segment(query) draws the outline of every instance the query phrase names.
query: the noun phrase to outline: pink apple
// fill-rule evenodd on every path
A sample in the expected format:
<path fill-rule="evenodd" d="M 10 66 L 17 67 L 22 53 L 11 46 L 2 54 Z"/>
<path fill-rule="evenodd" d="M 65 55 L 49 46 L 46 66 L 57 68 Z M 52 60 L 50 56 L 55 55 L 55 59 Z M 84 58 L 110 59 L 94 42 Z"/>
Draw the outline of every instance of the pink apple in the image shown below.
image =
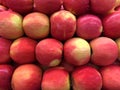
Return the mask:
<path fill-rule="evenodd" d="M 74 36 L 76 29 L 76 18 L 73 14 L 68 11 L 64 10 L 59 10 L 61 11 L 56 12 L 50 17 L 51 27 L 51 33 L 52 37 L 53 37 L 59 40 L 65 40 L 69 39 Z"/>
<path fill-rule="evenodd" d="M 21 37 L 24 33 L 22 27 L 22 16 L 19 14 L 10 10 L 2 12 L 0 12 L 0 36 L 1 36 L 8 39 L 15 39 Z"/>
<path fill-rule="evenodd" d="M 42 13 L 36 12 L 32 12 L 34 13 L 31 13 L 25 16 L 23 20 L 23 26 L 25 33 L 28 37 L 30 37 L 34 39 L 42 39 L 48 36 L 50 27 L 49 20 L 48 16 Z"/>
<path fill-rule="evenodd" d="M 56 65 L 60 64 L 62 57 L 63 48 L 63 44 L 59 41 L 55 39 L 51 38 L 47 38 L 42 40 L 37 44 L 36 49 L 36 57 L 39 63 L 44 66 L 49 66 L 47 67 L 52 66 L 58 66 Z"/>
<path fill-rule="evenodd" d="M 0 64 L 0 90 L 12 90 L 11 87 L 11 80 L 13 72 L 13 67 L 10 65 L 6 64 L 2 64 L 1 66 Z"/>
<path fill-rule="evenodd" d="M 76 38 L 78 37 L 74 38 L 76 37 L 72 38 L 66 41 L 64 45 L 64 57 L 67 62 L 71 64 L 76 66 L 83 65 L 88 63 L 90 59 L 91 52 L 89 43 L 85 40 L 81 38 Z"/>
<path fill-rule="evenodd" d="M 20 64 L 33 63 L 35 60 L 35 48 L 37 44 L 37 41 L 34 40 L 27 37 L 20 37 L 22 38 L 17 38 L 19 39 L 14 40 L 10 48 L 10 55 L 14 62 L 18 63 L 16 64 Z"/>
<path fill-rule="evenodd" d="M 11 60 L 9 50 L 10 52 L 10 47 L 12 43 L 13 42 L 9 40 L 4 38 L 0 37 L 0 64 L 2 64 L 9 63 Z"/>
<path fill-rule="evenodd" d="M 110 66 L 106 66 L 101 69 L 101 73 L 103 80 L 102 78 L 103 84 L 103 90 L 120 90 L 120 76 L 119 78 L 120 74 L 120 66 L 118 65 L 108 65 Z"/>
<path fill-rule="evenodd" d="M 104 37 L 99 37 L 97 38 L 92 40 L 90 43 L 92 50 L 91 62 L 92 62 L 96 65 L 104 66 L 109 65 L 115 62 L 118 57 L 118 49 L 117 45 L 114 40 L 110 39 L 112 38 Z"/>
<path fill-rule="evenodd" d="M 66 10 L 67 10 L 78 16 L 86 13 L 89 11 L 89 2 L 90 4 L 89 0 L 63 0 L 63 6 L 65 9 Z"/>
<path fill-rule="evenodd" d="M 60 0 L 34 0 L 34 11 L 37 11 L 45 14 L 50 15 L 55 12 L 60 10 L 62 3 L 62 1 Z"/>
<path fill-rule="evenodd" d="M 41 85 L 42 90 L 70 90 L 70 86 L 69 75 L 67 71 L 60 67 L 52 67 L 54 68 L 50 68 L 46 70 L 43 74 L 43 77 Z"/>
<path fill-rule="evenodd" d="M 74 70 L 71 76 L 72 82 L 73 90 L 101 90 L 102 86 L 102 79 L 101 74 L 97 71 L 98 70 L 94 68 L 89 66 L 81 66 L 83 67 L 79 67 Z"/>
<path fill-rule="evenodd" d="M 85 14 L 87 15 L 80 16 L 77 20 L 77 28 L 76 32 L 77 36 L 81 37 L 81 38 L 89 40 L 99 37 L 101 35 L 103 27 L 102 24 L 101 19 L 95 15 L 89 14 Z"/>
<path fill-rule="evenodd" d="M 119 12 L 114 12 L 105 16 L 103 19 L 103 23 L 104 31 L 103 32 L 104 36 L 108 37 L 113 38 L 115 39 L 120 37 L 120 21 L 119 20 L 120 16 L 120 12 L 118 11 Z"/>
<path fill-rule="evenodd" d="M 33 6 L 33 0 L 15 0 L 17 1 L 13 0 L 6 0 L 2 2 L 6 3 L 4 5 L 16 12 L 17 12 L 21 14 L 25 15 L 31 12 L 32 12 Z"/>
<path fill-rule="evenodd" d="M 16 68 L 13 74 L 11 84 L 13 90 L 40 90 L 42 76 L 42 72 L 41 68 L 34 64 L 23 64 L 25 65 L 20 65 L 20 66 Z"/>

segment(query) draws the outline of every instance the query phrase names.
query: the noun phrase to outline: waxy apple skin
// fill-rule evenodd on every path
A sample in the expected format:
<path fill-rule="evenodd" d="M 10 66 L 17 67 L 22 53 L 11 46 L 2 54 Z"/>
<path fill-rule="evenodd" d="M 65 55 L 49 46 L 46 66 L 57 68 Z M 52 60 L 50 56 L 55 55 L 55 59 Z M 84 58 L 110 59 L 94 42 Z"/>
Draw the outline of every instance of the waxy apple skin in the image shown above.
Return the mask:
<path fill-rule="evenodd" d="M 48 16 L 42 13 L 36 12 L 32 12 L 34 13 L 31 13 L 25 16 L 23 20 L 23 27 L 24 31 L 27 36 L 32 38 L 35 39 L 42 39 L 48 36 L 50 27 L 49 20 Z"/>
<path fill-rule="evenodd" d="M 102 78 L 103 84 L 103 90 L 120 90 L 120 76 L 119 78 L 120 74 L 120 66 L 118 65 L 108 65 L 110 66 L 106 66 L 100 69 L 101 74 L 103 79 Z"/>
<path fill-rule="evenodd" d="M 51 36 L 56 39 L 63 41 L 64 41 L 73 37 L 75 33 L 76 29 L 76 18 L 73 14 L 68 11 L 64 10 L 59 10 L 61 11 L 55 12 L 55 13 L 51 15 L 50 19 L 51 27 Z"/>
<path fill-rule="evenodd" d="M 49 66 L 47 67 L 51 66 L 55 66 L 59 65 L 62 59 L 63 45 L 61 42 L 55 39 L 51 38 L 46 38 L 48 39 L 44 39 L 39 42 L 36 47 L 36 57 L 39 63 L 43 65 L 44 66 Z"/>
<path fill-rule="evenodd" d="M 16 68 L 12 76 L 12 78 L 11 85 L 13 90 L 40 90 L 41 81 L 42 77 L 42 72 L 41 68 L 34 64 L 23 64 L 25 65 L 21 65 Z"/>
<path fill-rule="evenodd" d="M 67 71 L 61 67 L 52 67 L 54 68 L 50 68 L 48 69 L 44 72 L 42 81 L 41 86 L 42 90 L 70 90 L 70 86 L 69 75 Z"/>
<path fill-rule="evenodd" d="M 96 38 L 100 36 L 103 30 L 102 22 L 100 18 L 95 15 L 89 14 L 85 14 L 87 15 L 80 16 L 77 20 L 77 28 L 76 32 L 77 36 L 78 36 L 84 39 L 89 40 Z"/>
<path fill-rule="evenodd" d="M 102 78 L 101 74 L 97 71 L 98 70 L 90 66 L 81 66 L 83 67 L 79 67 L 74 70 L 71 76 L 71 78 L 73 90 L 101 90 L 102 86 Z"/>
<path fill-rule="evenodd" d="M 118 56 L 118 47 L 114 40 L 110 39 L 112 38 L 104 37 L 99 37 L 97 38 L 92 40 L 90 43 L 92 50 L 91 62 L 95 64 L 96 65 L 104 66 L 109 65 L 113 63 L 117 60 Z"/>
<path fill-rule="evenodd" d="M 34 40 L 30 38 L 26 37 L 23 37 L 19 38 L 13 41 L 13 42 L 10 48 L 10 55 L 14 62 L 18 64 L 24 64 L 31 63 L 35 62 L 35 58 L 36 60 L 35 55 L 35 48 L 37 44 L 37 41 Z"/>
<path fill-rule="evenodd" d="M 0 36 L 1 36 L 8 39 L 15 39 L 20 37 L 23 36 L 24 33 L 22 27 L 22 16 L 19 14 L 10 10 L 7 11 L 1 12 L 0 13 Z"/>
<path fill-rule="evenodd" d="M 12 66 L 7 64 L 1 64 L 0 67 L 0 90 L 12 90 L 11 87 L 11 81 L 12 75 L 14 70 Z"/>

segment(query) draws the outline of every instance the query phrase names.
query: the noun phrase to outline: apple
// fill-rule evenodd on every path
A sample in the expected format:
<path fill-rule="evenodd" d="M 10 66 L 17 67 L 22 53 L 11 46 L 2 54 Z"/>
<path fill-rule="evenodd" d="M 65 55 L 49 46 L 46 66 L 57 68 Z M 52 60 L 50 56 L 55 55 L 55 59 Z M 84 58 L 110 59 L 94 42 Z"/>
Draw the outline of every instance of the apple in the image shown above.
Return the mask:
<path fill-rule="evenodd" d="M 1 12 L 0 13 L 0 36 L 1 36 L 8 39 L 15 39 L 20 37 L 23 36 L 24 33 L 22 27 L 22 16 L 19 14 L 10 10 L 7 11 Z"/>
<path fill-rule="evenodd" d="M 96 38 L 100 36 L 103 30 L 102 22 L 100 18 L 95 15 L 90 14 L 86 14 L 82 16 L 80 16 L 77 20 L 77 27 L 76 32 L 77 36 L 78 36 L 84 39 L 89 40 Z"/>
<path fill-rule="evenodd" d="M 64 9 L 69 11 L 73 13 L 74 15 L 78 16 L 88 13 L 89 9 L 89 5 L 90 7 L 89 2 L 90 4 L 89 0 L 63 0 L 63 5 Z"/>
<path fill-rule="evenodd" d="M 70 84 L 69 75 L 67 71 L 60 67 L 52 67 L 54 68 L 50 68 L 46 70 L 43 74 L 43 77 L 41 85 L 41 89 L 44 90 L 70 90 Z"/>
<path fill-rule="evenodd" d="M 65 40 L 72 38 L 74 36 L 76 29 L 76 18 L 73 14 L 68 11 L 64 10 L 59 10 L 61 11 L 56 12 L 53 14 L 52 15 L 50 18 L 51 28 L 51 33 L 52 37 L 56 38 L 57 39 L 62 41 Z"/>
<path fill-rule="evenodd" d="M 24 31 L 27 36 L 32 38 L 35 39 L 42 39 L 48 36 L 50 27 L 49 20 L 48 16 L 42 13 L 36 12 L 32 12 L 34 13 L 31 13 L 25 16 L 23 20 L 23 27 Z"/>
<path fill-rule="evenodd" d="M 11 87 L 11 81 L 12 75 L 14 70 L 12 66 L 7 64 L 1 64 L 0 67 L 0 90 L 12 90 Z"/>
<path fill-rule="evenodd" d="M 25 65 L 21 65 L 16 68 L 14 72 L 12 77 L 11 84 L 13 90 L 40 90 L 41 81 L 42 77 L 42 72 L 41 68 L 34 64 L 23 64 Z"/>
<path fill-rule="evenodd" d="M 38 61 L 41 65 L 51 67 L 51 66 L 55 66 L 59 65 L 62 59 L 63 45 L 61 42 L 53 38 L 47 38 L 45 39 L 44 39 L 40 41 L 39 42 L 36 47 L 36 51 L 35 49 L 36 53 L 36 57 Z"/>
<path fill-rule="evenodd" d="M 108 65 L 110 66 L 106 66 L 102 68 L 101 68 L 100 72 L 101 70 L 101 74 L 103 79 L 102 78 L 103 84 L 103 90 L 120 90 L 120 76 L 119 78 L 120 74 L 120 66 L 118 65 Z"/>
<path fill-rule="evenodd" d="M 8 8 L 2 5 L 0 5 L 0 12 L 6 11 L 7 9 Z"/>
<path fill-rule="evenodd" d="M 2 37 L 0 37 L 0 64 L 6 64 L 10 62 L 11 60 L 9 50 L 10 52 L 10 47 L 12 43 L 12 41 L 4 38 Z"/>
<path fill-rule="evenodd" d="M 45 14 L 50 15 L 57 11 L 59 11 L 61 9 L 62 1 L 63 0 L 34 0 L 34 11 L 40 12 Z"/>
<path fill-rule="evenodd" d="M 103 34 L 104 36 L 109 37 L 115 39 L 120 37 L 120 24 L 119 26 L 120 22 L 119 20 L 120 16 L 120 12 L 119 11 L 115 11 L 117 12 L 114 12 L 105 16 L 103 19 L 103 25 L 104 29 Z"/>
<path fill-rule="evenodd" d="M 91 62 L 95 64 L 96 65 L 100 66 L 104 66 L 109 65 L 115 62 L 118 57 L 118 49 L 117 45 L 114 40 L 110 39 L 112 38 L 104 37 L 98 37 L 98 38 L 91 40 L 90 43 L 92 49 Z"/>
<path fill-rule="evenodd" d="M 88 63 L 90 59 L 91 52 L 89 43 L 85 40 L 81 38 L 77 37 L 73 37 L 75 38 L 72 38 L 66 41 L 64 45 L 64 57 L 67 62 L 73 65 L 78 66 L 83 65 Z"/>
<path fill-rule="evenodd" d="M 13 41 L 13 42 L 10 48 L 10 55 L 14 62 L 18 64 L 24 64 L 31 63 L 35 62 L 35 58 L 36 60 L 35 55 L 35 48 L 37 44 L 37 41 L 34 40 L 27 37 L 22 37 L 20 38 L 19 38 Z"/>
<path fill-rule="evenodd" d="M 99 74 L 98 70 L 90 66 L 81 66 L 83 67 L 79 67 L 74 70 L 71 76 L 72 86 L 73 84 L 73 90 L 101 90 L 102 88 L 102 77 L 100 73 Z"/>
<path fill-rule="evenodd" d="M 13 0 L 4 0 L 6 1 L 3 0 L 4 5 L 16 12 L 21 13 L 19 14 L 25 15 L 31 12 L 32 12 L 33 8 L 33 0 L 15 0 L 17 1 Z"/>
<path fill-rule="evenodd" d="M 90 0 L 90 2 L 91 6 L 90 4 L 91 10 L 94 14 L 95 13 L 102 15 L 108 14 L 109 13 L 114 12 L 114 9 L 118 6 L 120 5 L 120 0 L 109 0 L 109 3 L 108 0 Z"/>
<path fill-rule="evenodd" d="M 117 38 L 116 41 L 116 43 L 118 47 L 118 59 L 120 62 L 120 38 Z"/>

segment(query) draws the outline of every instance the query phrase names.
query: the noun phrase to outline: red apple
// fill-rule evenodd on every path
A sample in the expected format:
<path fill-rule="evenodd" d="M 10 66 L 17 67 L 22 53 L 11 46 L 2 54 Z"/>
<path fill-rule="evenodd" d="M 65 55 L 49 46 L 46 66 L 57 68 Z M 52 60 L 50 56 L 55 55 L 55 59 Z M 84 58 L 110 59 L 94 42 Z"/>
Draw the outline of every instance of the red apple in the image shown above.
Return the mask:
<path fill-rule="evenodd" d="M 62 3 L 62 1 L 60 0 L 34 0 L 34 11 L 37 11 L 45 14 L 50 15 L 55 12 L 60 10 Z"/>
<path fill-rule="evenodd" d="M 116 12 L 106 15 L 103 19 L 103 25 L 104 29 L 103 32 L 104 36 L 109 37 L 115 39 L 120 37 L 120 21 L 119 20 L 120 16 L 120 12 L 118 12 L 120 11 Z"/>
<path fill-rule="evenodd" d="M 10 47 L 12 43 L 13 42 L 9 40 L 4 38 L 0 37 L 0 64 L 2 64 L 9 63 L 11 60 L 9 50 L 10 52 Z"/>
<path fill-rule="evenodd" d="M 64 57 L 67 62 L 73 65 L 80 66 L 78 65 L 83 65 L 88 63 L 90 59 L 91 52 L 89 43 L 85 40 L 81 38 L 79 38 L 75 37 L 77 38 L 72 38 L 66 41 L 64 45 Z"/>
<path fill-rule="evenodd" d="M 29 13 L 32 12 L 33 6 L 33 0 L 15 0 L 17 1 L 13 0 L 4 0 L 6 1 L 3 0 L 5 6 L 6 6 L 14 11 L 24 15 Z"/>
<path fill-rule="evenodd" d="M 11 84 L 13 90 L 40 90 L 41 81 L 42 77 L 42 72 L 41 68 L 34 64 L 23 64 L 25 65 L 20 65 L 20 66 L 16 68 L 13 74 Z"/>
<path fill-rule="evenodd" d="M 13 67 L 10 65 L 6 64 L 2 64 L 1 66 L 0 64 L 0 90 L 12 90 L 11 87 L 11 80 L 13 72 Z"/>
<path fill-rule="evenodd" d="M 19 14 L 15 12 L 8 10 L 9 11 L 0 12 L 0 36 L 1 36 L 8 39 L 15 39 L 21 37 L 24 33 L 22 27 L 22 16 Z"/>
<path fill-rule="evenodd" d="M 53 37 L 59 40 L 66 40 L 71 38 L 71 36 L 72 38 L 76 30 L 76 18 L 73 14 L 68 11 L 64 10 L 59 10 L 61 11 L 56 12 L 50 17 L 51 27 L 51 33 L 52 37 Z"/>
<path fill-rule="evenodd" d="M 48 66 L 48 67 L 51 66 L 55 66 L 59 64 L 60 64 L 62 57 L 63 44 L 59 41 L 55 39 L 51 38 L 46 38 L 48 39 L 44 39 L 39 42 L 36 47 L 36 57 L 38 61 L 41 65 Z"/>
<path fill-rule="evenodd" d="M 104 15 L 114 11 L 115 8 L 119 5 L 120 5 L 120 0 L 109 0 L 109 3 L 108 0 L 90 0 L 91 7 L 90 5 L 92 12 L 93 10 L 93 13 L 101 14 Z"/>
<path fill-rule="evenodd" d="M 91 62 L 92 62 L 96 65 L 104 66 L 109 65 L 115 62 L 118 57 L 118 49 L 117 45 L 114 40 L 110 39 L 112 38 L 104 37 L 99 37 L 95 39 L 90 42 L 90 43 L 92 50 Z"/>
<path fill-rule="evenodd" d="M 100 18 L 94 15 L 90 14 L 85 14 L 87 15 L 80 16 L 77 20 L 77 28 L 76 32 L 77 36 L 81 37 L 81 38 L 89 40 L 99 37 L 101 35 L 102 31 L 103 28 L 102 23 Z"/>
<path fill-rule="evenodd" d="M 68 72 L 63 69 L 64 68 L 58 67 L 53 67 L 55 68 L 50 68 L 48 69 L 44 72 L 42 81 L 41 86 L 42 90 L 70 90 L 70 85 L 69 76 Z"/>
<path fill-rule="evenodd" d="M 108 65 L 110 66 L 106 66 L 101 69 L 101 73 L 103 80 L 102 78 L 103 84 L 103 90 L 120 90 L 120 76 L 119 78 L 120 74 L 120 66 L 118 65 Z"/>
<path fill-rule="evenodd" d="M 8 10 L 6 9 L 8 8 L 2 5 L 0 5 L 0 12 Z"/>
<path fill-rule="evenodd" d="M 14 62 L 18 63 L 16 64 L 20 64 L 33 63 L 35 60 L 35 48 L 37 44 L 37 41 L 34 40 L 27 37 L 23 37 L 16 39 L 12 44 L 10 48 L 10 55 Z"/>
<path fill-rule="evenodd" d="M 50 24 L 49 25 L 49 20 L 48 16 L 47 16 L 44 14 L 36 12 L 32 12 L 34 13 L 31 13 L 25 16 L 23 20 L 23 26 L 25 33 L 28 37 L 30 37 L 34 39 L 42 39 L 48 36 L 49 32 Z"/>
<path fill-rule="evenodd" d="M 88 66 L 81 66 L 83 67 L 76 68 L 73 72 L 71 76 L 73 88 L 73 90 L 101 90 L 102 86 L 102 79 L 101 75 L 95 68 Z"/>
<path fill-rule="evenodd" d="M 89 11 L 89 2 L 90 4 L 89 0 L 63 0 L 63 6 L 65 9 L 66 10 L 67 10 L 78 16 L 86 13 Z"/>

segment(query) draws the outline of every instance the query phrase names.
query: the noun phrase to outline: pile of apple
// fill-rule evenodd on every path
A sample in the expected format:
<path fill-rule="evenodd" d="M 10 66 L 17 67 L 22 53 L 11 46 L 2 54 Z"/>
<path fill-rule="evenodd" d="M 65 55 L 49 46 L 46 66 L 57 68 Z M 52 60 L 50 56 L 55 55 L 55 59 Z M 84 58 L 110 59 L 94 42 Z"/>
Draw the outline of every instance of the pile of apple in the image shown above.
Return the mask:
<path fill-rule="evenodd" d="M 0 90 L 120 90 L 120 0 L 0 0 Z"/>

